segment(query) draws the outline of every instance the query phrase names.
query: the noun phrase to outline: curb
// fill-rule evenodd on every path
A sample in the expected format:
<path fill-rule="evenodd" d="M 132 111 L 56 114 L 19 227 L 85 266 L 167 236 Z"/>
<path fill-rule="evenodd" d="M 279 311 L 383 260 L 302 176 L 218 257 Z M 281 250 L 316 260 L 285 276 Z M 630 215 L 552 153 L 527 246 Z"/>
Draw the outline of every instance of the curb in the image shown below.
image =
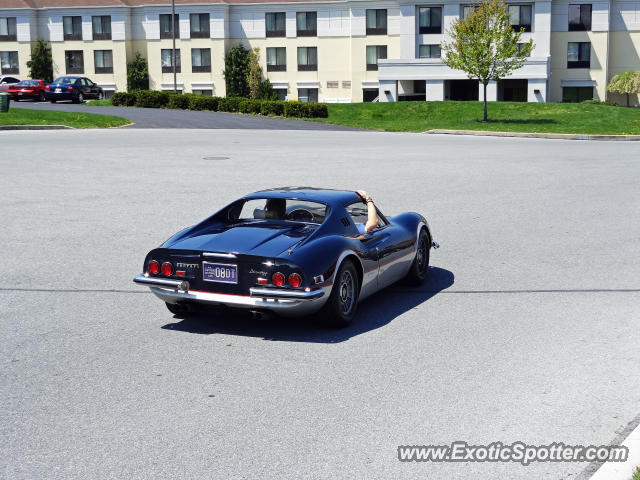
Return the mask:
<path fill-rule="evenodd" d="M 635 467 L 640 466 L 640 425 L 638 425 L 621 444 L 629 449 L 628 457 L 625 462 L 605 462 L 590 478 L 590 480 L 631 480 Z"/>
<path fill-rule="evenodd" d="M 67 126 L 61 125 L 0 125 L 0 130 L 48 130 L 71 129 L 75 128 Z"/>
<path fill-rule="evenodd" d="M 470 130 L 459 130 L 437 129 L 422 132 L 426 134 L 445 134 L 460 135 L 483 136 L 511 137 L 532 138 L 560 139 L 569 140 L 589 140 L 612 141 L 640 141 L 640 135 L 611 135 L 589 134 L 573 134 L 551 133 L 517 132 L 478 131 Z"/>

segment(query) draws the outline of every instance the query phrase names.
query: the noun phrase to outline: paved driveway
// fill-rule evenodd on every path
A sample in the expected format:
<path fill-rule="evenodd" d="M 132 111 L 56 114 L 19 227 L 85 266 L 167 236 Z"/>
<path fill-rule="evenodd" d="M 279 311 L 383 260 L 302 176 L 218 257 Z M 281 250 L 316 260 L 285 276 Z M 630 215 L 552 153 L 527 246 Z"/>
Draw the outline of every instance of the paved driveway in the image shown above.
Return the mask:
<path fill-rule="evenodd" d="M 585 463 L 498 464 L 494 463 L 402 463 L 397 460 L 397 445 L 501 442 L 607 444 L 640 418 L 640 222 L 640 144 L 634 143 L 586 142 L 355 132 L 184 130 L 177 135 L 169 130 L 108 129 L 1 133 L 0 178 L 1 253 L 0 308 L 0 437 L 2 441 L 0 477 L 10 479 L 330 479 L 584 479 Z M 441 248 L 432 255 L 431 281 L 418 289 L 397 285 L 362 303 L 355 325 L 342 331 L 325 330 L 301 321 L 257 321 L 231 314 L 186 319 L 172 316 L 156 298 L 130 281 L 140 270 L 145 253 L 181 228 L 198 221 L 239 195 L 265 187 L 298 184 L 367 189 L 388 216 L 412 209 L 426 214 Z"/>
<path fill-rule="evenodd" d="M 51 110 L 73 112 L 83 112 L 118 116 L 131 119 L 134 124 L 125 128 L 216 129 L 256 129 L 279 130 L 357 130 L 353 128 L 319 123 L 231 113 L 210 112 L 124 107 L 111 107 L 91 106 L 90 102 L 81 105 L 68 102 L 62 102 L 56 103 L 23 101 L 21 102 L 11 102 L 11 108 L 23 108 Z"/>

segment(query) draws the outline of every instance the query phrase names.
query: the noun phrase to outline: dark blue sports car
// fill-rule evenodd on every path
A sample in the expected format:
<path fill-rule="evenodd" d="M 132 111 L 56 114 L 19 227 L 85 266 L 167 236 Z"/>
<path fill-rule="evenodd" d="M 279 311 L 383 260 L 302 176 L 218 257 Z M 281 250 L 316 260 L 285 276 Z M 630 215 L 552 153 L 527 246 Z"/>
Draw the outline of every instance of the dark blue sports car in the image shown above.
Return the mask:
<path fill-rule="evenodd" d="M 320 312 L 324 320 L 336 326 L 344 326 L 351 322 L 356 312 L 358 301 L 403 278 L 419 284 L 428 274 L 430 248 L 437 248 L 425 218 L 417 213 L 406 213 L 387 218 L 376 208 L 379 224 L 368 233 L 361 233 L 367 220 L 367 206 L 356 192 L 302 187 L 286 187 L 255 192 L 232 203 L 205 220 L 176 234 L 145 257 L 142 274 L 135 277 L 134 282 L 149 286 L 154 294 L 164 301 L 172 313 L 179 314 L 190 311 L 199 304 L 210 304 L 249 309 L 255 312 L 270 312 L 290 316 L 298 316 Z"/>

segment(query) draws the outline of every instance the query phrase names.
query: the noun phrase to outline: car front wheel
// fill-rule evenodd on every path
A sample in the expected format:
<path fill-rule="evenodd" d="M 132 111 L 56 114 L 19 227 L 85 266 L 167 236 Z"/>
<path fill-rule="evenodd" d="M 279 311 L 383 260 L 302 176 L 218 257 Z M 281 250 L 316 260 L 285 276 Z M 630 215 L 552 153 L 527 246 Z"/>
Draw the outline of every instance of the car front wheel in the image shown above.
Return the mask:
<path fill-rule="evenodd" d="M 406 277 L 409 282 L 413 284 L 418 285 L 424 282 L 428 275 L 429 260 L 430 248 L 429 237 L 424 228 L 420 232 L 418 240 L 418 246 L 414 260 Z"/>
<path fill-rule="evenodd" d="M 347 326 L 351 323 L 356 313 L 360 288 L 358 275 L 354 263 L 347 259 L 341 265 L 336 275 L 334 284 L 329 298 L 319 314 L 321 320 L 326 324 L 330 326 L 339 328 Z"/>
<path fill-rule="evenodd" d="M 47 101 L 46 100 L 46 98 L 44 92 L 40 92 L 40 93 L 37 100 L 41 102 Z"/>
<path fill-rule="evenodd" d="M 180 315 L 184 314 L 188 312 L 188 308 L 186 304 L 182 303 L 171 303 L 165 302 L 166 306 L 169 311 L 175 315 Z"/>
<path fill-rule="evenodd" d="M 104 99 L 104 93 L 101 91 L 100 91 L 97 96 L 97 99 L 100 100 Z"/>

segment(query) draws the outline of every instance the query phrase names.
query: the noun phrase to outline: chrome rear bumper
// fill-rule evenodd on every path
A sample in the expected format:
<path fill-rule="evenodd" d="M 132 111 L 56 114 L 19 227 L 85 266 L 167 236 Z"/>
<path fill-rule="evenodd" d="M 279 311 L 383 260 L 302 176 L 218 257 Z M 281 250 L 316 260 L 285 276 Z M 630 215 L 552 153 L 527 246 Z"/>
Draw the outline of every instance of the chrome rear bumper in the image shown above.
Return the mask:
<path fill-rule="evenodd" d="M 285 315 L 303 315 L 312 313 L 320 308 L 326 302 L 327 292 L 332 287 L 310 291 L 305 291 L 285 289 L 257 288 L 250 288 L 250 296 L 218 293 L 191 290 L 188 281 L 154 278 L 139 274 L 132 280 L 136 283 L 148 286 L 155 295 L 167 303 L 192 302 L 241 308 L 270 310 Z"/>

